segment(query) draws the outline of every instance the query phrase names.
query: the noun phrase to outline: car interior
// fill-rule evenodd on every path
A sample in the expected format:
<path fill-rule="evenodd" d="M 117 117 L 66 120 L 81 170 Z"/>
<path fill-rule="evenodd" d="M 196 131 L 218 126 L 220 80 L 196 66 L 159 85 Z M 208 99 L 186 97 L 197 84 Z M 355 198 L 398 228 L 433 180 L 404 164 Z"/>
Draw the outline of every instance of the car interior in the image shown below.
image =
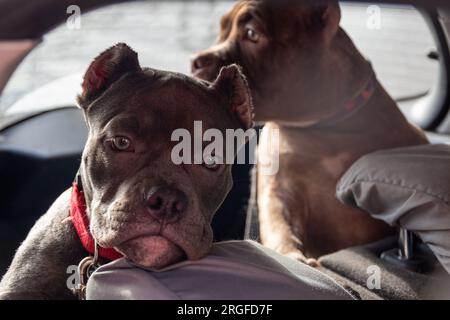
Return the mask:
<path fill-rule="evenodd" d="M 35 222 L 49 207 L 58 196 L 71 185 L 78 169 L 87 134 L 82 112 L 74 102 L 73 90 L 81 81 L 77 72 L 68 85 L 50 78 L 40 83 L 26 77 L 45 54 L 46 42 L 53 42 L 50 51 L 59 46 L 66 46 L 67 42 L 59 42 L 58 31 L 68 16 L 59 9 L 67 7 L 71 2 L 66 0 L 39 2 L 17 0 L 13 1 L 0 1 L 0 52 L 2 56 L 0 63 L 0 198 L 0 276 L 5 272 L 17 248 Z M 387 87 L 392 89 L 393 95 L 408 118 L 426 131 L 431 144 L 450 144 L 450 88 L 448 84 L 450 73 L 450 8 L 442 1 L 410 1 L 340 2 L 344 8 L 344 27 L 359 23 L 351 16 L 362 12 L 367 15 L 376 14 L 377 5 L 387 12 L 386 20 L 405 19 L 400 28 L 407 30 L 418 19 L 423 29 L 417 30 L 415 38 L 409 42 L 414 53 L 409 56 L 405 48 L 392 47 L 389 37 L 402 36 L 388 29 L 378 43 L 374 44 L 375 31 L 368 29 L 356 31 L 352 36 L 363 41 L 355 43 L 367 48 L 375 67 L 382 77 L 384 73 L 402 74 L 396 78 L 386 76 Z M 429 248 L 411 231 L 400 228 L 397 235 L 376 242 L 339 251 L 322 257 L 320 270 L 347 287 L 357 292 L 362 299 L 404 299 L 449 298 L 450 279 Z M 233 165 L 234 186 L 213 220 L 214 240 L 245 239 L 258 240 L 258 215 L 255 203 L 257 194 L 251 187 L 253 165 Z M 105 0 L 93 2 L 80 0 L 86 10 L 86 26 L 98 15 L 107 15 L 112 7 L 133 5 L 132 10 L 139 10 L 140 6 L 157 5 L 158 1 L 129 1 Z M 372 290 L 367 287 L 367 277 L 373 264 L 383 269 L 383 287 Z M 227 1 L 214 7 L 215 0 L 201 4 L 217 17 L 233 4 Z M 51 98 L 49 103 L 40 103 L 40 99 L 52 96 L 57 84 L 72 95 L 64 99 Z M 185 69 L 188 65 L 185 53 L 173 53 L 173 57 Z M 17 94 L 17 83 L 24 80 L 32 83 L 25 93 Z M 404 69 L 393 70 L 391 60 L 404 60 Z M 202 46 L 184 39 L 186 52 Z M 172 60 L 160 58 L 155 67 L 168 65 Z M 199 3 L 183 2 L 185 11 Z M 207 44 L 215 40 L 205 34 L 201 40 Z M 50 62 L 50 64 L 71 64 L 70 56 L 66 61 Z M 429 47 L 419 41 L 420 36 L 427 39 Z M 147 20 L 137 21 L 143 29 Z M 17 10 L 17 2 L 21 2 L 23 10 Z M 84 45 L 74 40 L 73 47 Z M 169 28 L 163 32 L 178 32 Z M 148 17 L 159 13 L 148 12 Z M 58 55 L 48 58 L 55 61 Z M 41 13 L 46 19 L 37 18 Z M 85 66 L 90 60 L 84 59 Z M 71 51 L 71 47 L 61 49 Z M 5 16 L 4 12 L 13 12 Z M 249 152 L 248 148 L 240 152 Z"/>

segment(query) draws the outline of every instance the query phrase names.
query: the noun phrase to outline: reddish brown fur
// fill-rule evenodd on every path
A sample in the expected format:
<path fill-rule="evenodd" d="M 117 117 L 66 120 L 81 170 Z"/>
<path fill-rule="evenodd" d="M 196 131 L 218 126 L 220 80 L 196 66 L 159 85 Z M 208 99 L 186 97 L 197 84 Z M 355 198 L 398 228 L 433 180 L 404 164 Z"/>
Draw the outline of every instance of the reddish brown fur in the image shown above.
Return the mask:
<path fill-rule="evenodd" d="M 200 53 L 193 62 L 193 73 L 201 78 L 213 79 L 222 65 L 235 62 L 241 64 L 248 79 L 255 101 L 255 121 L 267 122 L 264 130 L 279 128 L 281 140 L 280 171 L 274 176 L 258 175 L 258 202 L 262 242 L 273 249 L 303 261 L 315 264 L 314 258 L 344 248 L 377 240 L 393 232 L 387 225 L 356 209 L 345 206 L 335 198 L 335 186 L 341 176 L 360 156 L 381 149 L 426 143 L 426 139 L 421 131 L 409 124 L 392 99 L 378 82 L 374 95 L 360 111 L 346 120 L 324 128 L 313 128 L 312 125 L 343 109 L 344 102 L 353 97 L 364 87 L 372 73 L 371 65 L 363 58 L 345 32 L 339 27 L 340 11 L 337 4 L 316 4 L 305 6 L 298 2 L 278 4 L 268 1 L 241 1 L 227 14 L 222 18 L 220 34 L 216 45 Z M 256 42 L 249 41 L 246 33 L 250 27 L 260 35 Z M 261 138 L 261 146 L 268 142 L 264 132 Z"/>

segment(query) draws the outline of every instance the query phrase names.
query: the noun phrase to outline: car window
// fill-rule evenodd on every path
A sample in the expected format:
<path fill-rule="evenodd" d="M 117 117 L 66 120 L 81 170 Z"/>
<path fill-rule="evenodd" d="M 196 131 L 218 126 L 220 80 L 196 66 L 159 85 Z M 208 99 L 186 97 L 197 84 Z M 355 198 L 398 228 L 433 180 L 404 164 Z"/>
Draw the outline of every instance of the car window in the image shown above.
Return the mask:
<path fill-rule="evenodd" d="M 118 4 L 102 8 L 82 15 L 80 29 L 69 29 L 65 23 L 47 34 L 40 45 L 30 53 L 19 67 L 7 85 L 0 99 L 0 110 L 12 112 L 35 110 L 74 102 L 76 94 L 79 90 L 82 74 L 93 57 L 106 48 L 118 42 L 126 42 L 137 51 L 142 65 L 182 72 L 189 72 L 189 60 L 193 53 L 206 48 L 214 42 L 218 32 L 220 18 L 234 3 L 229 1 L 214 1 L 174 2 L 138 2 Z M 426 94 L 437 81 L 439 64 L 426 55 L 435 49 L 432 36 L 424 20 L 418 11 L 412 7 L 344 3 L 342 7 L 342 25 L 354 41 L 356 45 L 372 63 L 380 80 L 394 98 L 408 101 L 400 103 L 402 108 L 406 113 L 415 101 L 408 98 Z"/>
<path fill-rule="evenodd" d="M 189 72 L 189 61 L 193 53 L 208 46 L 213 43 L 218 33 L 220 16 L 233 6 L 232 1 L 191 1 L 187 2 L 179 1 L 144 2 L 140 1 L 107 6 L 81 15 L 80 29 L 69 29 L 65 23 L 44 36 L 42 43 L 28 55 L 9 81 L 0 100 L 0 110 L 16 107 L 15 102 L 21 105 L 14 110 L 22 111 L 53 106 L 59 103 L 75 102 L 75 95 L 80 90 L 81 77 L 91 60 L 102 51 L 118 42 L 126 42 L 138 53 L 141 65 L 179 72 Z M 27 99 L 25 95 L 44 86 L 47 88 L 42 93 Z"/>
<path fill-rule="evenodd" d="M 429 58 L 428 55 L 436 51 L 436 47 L 431 32 L 421 14 L 414 7 L 406 6 L 355 4 L 345 4 L 343 8 L 341 24 L 354 41 L 356 45 L 372 63 L 378 78 L 393 98 L 399 101 L 399 106 L 407 115 L 417 99 L 429 92 L 438 81 L 439 64 L 437 60 Z"/>

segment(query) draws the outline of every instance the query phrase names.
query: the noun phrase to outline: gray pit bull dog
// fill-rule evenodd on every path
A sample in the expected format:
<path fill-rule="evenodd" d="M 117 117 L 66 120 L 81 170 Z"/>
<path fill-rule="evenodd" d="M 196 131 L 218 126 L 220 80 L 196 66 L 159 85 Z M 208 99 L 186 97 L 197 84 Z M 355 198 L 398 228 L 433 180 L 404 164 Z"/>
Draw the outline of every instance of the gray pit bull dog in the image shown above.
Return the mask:
<path fill-rule="evenodd" d="M 78 102 L 84 113 L 89 132 L 79 171 L 83 188 L 90 231 L 101 248 L 113 248 L 136 263 L 147 267 L 160 268 L 183 259 L 199 259 L 208 253 L 213 239 L 210 223 L 213 216 L 232 186 L 231 164 L 173 164 L 170 153 L 177 142 L 171 140 L 172 131 L 183 127 L 192 133 L 195 121 L 202 121 L 203 130 L 215 127 L 223 132 L 227 129 L 249 128 L 252 124 L 252 104 L 246 81 L 236 65 L 224 67 L 215 81 L 211 83 L 193 79 L 181 74 L 140 67 L 136 53 L 124 44 L 117 44 L 99 55 L 91 64 L 86 72 Z M 71 190 L 67 190 L 55 202 L 44 216 L 40 218 L 18 250 L 7 272 L 0 283 L 0 299 L 70 299 L 75 297 L 66 285 L 68 265 L 77 265 L 87 254 L 81 243 L 70 217 Z"/>

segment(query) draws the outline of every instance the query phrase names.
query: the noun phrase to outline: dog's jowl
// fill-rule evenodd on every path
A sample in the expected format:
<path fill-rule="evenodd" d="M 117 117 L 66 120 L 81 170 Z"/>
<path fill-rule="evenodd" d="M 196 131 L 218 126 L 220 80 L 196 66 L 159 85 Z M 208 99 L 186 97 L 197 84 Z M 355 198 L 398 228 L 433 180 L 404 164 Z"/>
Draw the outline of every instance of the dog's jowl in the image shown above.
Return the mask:
<path fill-rule="evenodd" d="M 48 211 L 36 224 L 18 250 L 8 271 L 0 283 L 0 298 L 73 298 L 66 284 L 68 266 L 76 265 L 89 254 L 89 240 L 95 240 L 100 250 L 100 259 L 124 255 L 136 263 L 147 267 L 160 268 L 183 259 L 198 259 L 207 254 L 213 239 L 210 223 L 214 214 L 232 186 L 231 169 L 230 164 L 174 164 L 171 158 L 172 147 L 177 143 L 171 140 L 173 130 L 183 128 L 192 132 L 195 121 L 201 121 L 204 130 L 215 128 L 223 132 L 227 129 L 248 129 L 252 123 L 251 101 L 246 82 L 237 66 L 224 67 L 215 81 L 211 83 L 193 79 L 184 75 L 140 67 L 136 53 L 124 44 L 117 44 L 99 55 L 90 65 L 85 75 L 78 101 L 84 114 L 89 133 L 83 154 L 77 183 L 58 198 Z"/>

